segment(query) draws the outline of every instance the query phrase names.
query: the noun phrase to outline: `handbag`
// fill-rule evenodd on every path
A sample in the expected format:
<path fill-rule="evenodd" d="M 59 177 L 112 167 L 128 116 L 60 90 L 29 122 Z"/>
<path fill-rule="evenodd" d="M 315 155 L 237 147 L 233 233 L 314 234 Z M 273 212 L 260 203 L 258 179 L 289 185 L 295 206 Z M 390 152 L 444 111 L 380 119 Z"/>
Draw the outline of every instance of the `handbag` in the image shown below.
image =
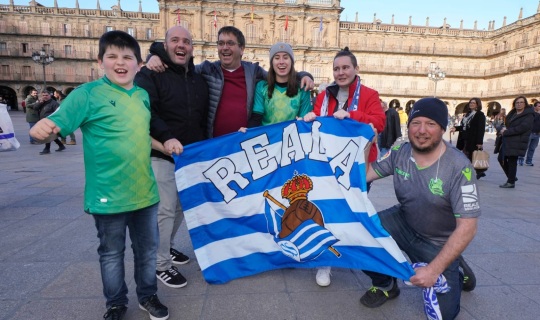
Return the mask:
<path fill-rule="evenodd" d="M 474 152 L 473 150 L 472 160 L 472 164 L 475 170 L 476 169 L 487 170 L 489 167 L 489 153 L 483 150 L 475 150 Z"/>

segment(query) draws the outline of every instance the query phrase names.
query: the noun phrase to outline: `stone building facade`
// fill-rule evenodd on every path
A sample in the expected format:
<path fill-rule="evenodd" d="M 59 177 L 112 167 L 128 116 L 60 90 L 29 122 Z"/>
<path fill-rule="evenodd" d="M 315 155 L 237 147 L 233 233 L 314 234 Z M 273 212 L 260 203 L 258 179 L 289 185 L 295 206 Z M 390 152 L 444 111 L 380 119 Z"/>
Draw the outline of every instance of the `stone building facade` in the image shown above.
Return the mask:
<path fill-rule="evenodd" d="M 108 11 L 100 9 L 98 0 L 96 9 L 80 9 L 78 0 L 74 0 L 74 8 L 59 8 L 57 4 L 52 7 L 45 7 L 34 1 L 27 6 L 14 5 L 12 0 L 9 5 L 0 5 L 0 93 L 9 99 L 13 107 L 20 103 L 32 88 L 41 89 L 43 85 L 43 67 L 31 60 L 32 53 L 43 48 L 47 51 L 54 50 L 55 62 L 45 67 L 46 87 L 67 93 L 79 84 L 99 78 L 103 75 L 96 62 L 98 38 L 107 30 L 123 30 L 133 35 L 140 43 L 144 56 L 152 42 L 163 40 L 165 32 L 171 26 L 181 24 L 193 33 L 195 62 L 218 59 L 216 46 L 217 32 L 221 26 L 234 25 L 243 31 L 247 42 L 243 59 L 258 62 L 266 69 L 269 65 L 268 51 L 271 45 L 277 41 L 290 42 L 294 48 L 296 69 L 309 71 L 315 78 L 316 84 L 332 82 L 332 59 L 337 51 L 346 46 L 357 55 L 362 83 L 379 91 L 381 98 L 394 107 L 400 106 L 407 110 L 420 97 L 436 95 L 447 103 L 452 113 L 459 113 L 470 98 L 479 97 L 490 114 L 498 112 L 501 106 L 509 108 L 513 99 L 519 95 L 524 95 L 532 101 L 540 92 L 540 4 L 535 15 L 526 18 L 516 11 L 517 20 L 496 29 L 492 21 L 485 30 L 450 27 L 445 21 L 430 23 L 429 18 L 421 25 L 413 24 L 411 17 L 408 24 L 383 23 L 375 17 L 372 22 L 341 21 L 342 10 L 340 0 L 253 0 L 158 0 L 159 13 L 143 12 L 140 0 L 138 12 L 122 11 L 120 1 Z M 445 72 L 445 79 L 437 82 L 429 80 L 427 72 L 436 65 Z"/>

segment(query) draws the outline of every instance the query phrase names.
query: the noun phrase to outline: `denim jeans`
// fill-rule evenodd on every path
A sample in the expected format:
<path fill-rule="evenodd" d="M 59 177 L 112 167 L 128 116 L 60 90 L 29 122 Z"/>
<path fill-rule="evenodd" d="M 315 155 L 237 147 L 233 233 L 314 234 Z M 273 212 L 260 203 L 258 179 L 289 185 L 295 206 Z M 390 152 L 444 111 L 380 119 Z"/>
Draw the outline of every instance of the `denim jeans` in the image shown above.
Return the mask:
<path fill-rule="evenodd" d="M 442 248 L 434 244 L 414 231 L 405 220 L 403 214 L 399 206 L 395 206 L 378 213 L 383 226 L 390 234 L 394 239 L 400 248 L 408 255 L 412 262 L 425 262 L 430 263 L 438 254 Z M 451 289 L 448 293 L 442 294 L 437 294 L 438 301 L 443 319 L 453 319 L 460 313 L 460 300 L 463 281 L 463 277 L 459 272 L 459 260 L 454 260 L 443 273 Z M 368 271 L 364 271 L 372 280 L 373 285 L 379 287 L 388 287 L 393 279 L 389 276 Z"/>
<path fill-rule="evenodd" d="M 125 273 L 124 258 L 126 235 L 126 225 L 129 231 L 134 257 L 134 276 L 138 301 L 142 303 L 157 292 L 156 263 L 156 254 L 158 242 L 157 211 L 158 205 L 156 204 L 149 207 L 125 213 L 106 215 L 93 215 L 100 243 L 98 250 L 103 287 L 103 293 L 106 299 L 107 309 L 113 305 L 128 305 L 127 295 L 128 291 L 125 281 Z"/>
<path fill-rule="evenodd" d="M 536 133 L 531 133 L 529 140 L 527 151 L 525 157 L 519 157 L 520 163 L 522 164 L 524 158 L 526 164 L 532 164 L 532 160 L 536 149 L 539 143 L 540 138 L 540 134 Z"/>
<path fill-rule="evenodd" d="M 37 123 L 35 122 L 28 122 L 29 126 L 29 130 L 30 129 Z M 29 135 L 29 141 L 30 143 L 35 142 L 37 142 L 32 138 L 33 137 Z"/>

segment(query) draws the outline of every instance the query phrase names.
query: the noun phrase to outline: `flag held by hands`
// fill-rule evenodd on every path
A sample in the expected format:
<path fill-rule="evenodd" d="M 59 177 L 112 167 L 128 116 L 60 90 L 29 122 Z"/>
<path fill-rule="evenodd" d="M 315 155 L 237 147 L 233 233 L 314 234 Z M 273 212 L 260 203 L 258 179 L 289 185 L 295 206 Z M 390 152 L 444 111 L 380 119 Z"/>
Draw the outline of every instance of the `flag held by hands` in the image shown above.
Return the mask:
<path fill-rule="evenodd" d="M 250 129 L 245 133 L 238 132 L 186 146 L 183 153 L 175 158 L 175 175 L 180 198 L 196 256 L 205 280 L 210 283 L 224 283 L 234 279 L 280 268 L 312 268 L 320 266 L 331 266 L 375 271 L 408 280 L 413 271 L 395 242 L 381 226 L 377 213 L 367 197 L 364 155 L 364 149 L 374 134 L 370 126 L 349 119 L 339 120 L 329 117 L 319 117 L 314 122 L 294 121 Z"/>

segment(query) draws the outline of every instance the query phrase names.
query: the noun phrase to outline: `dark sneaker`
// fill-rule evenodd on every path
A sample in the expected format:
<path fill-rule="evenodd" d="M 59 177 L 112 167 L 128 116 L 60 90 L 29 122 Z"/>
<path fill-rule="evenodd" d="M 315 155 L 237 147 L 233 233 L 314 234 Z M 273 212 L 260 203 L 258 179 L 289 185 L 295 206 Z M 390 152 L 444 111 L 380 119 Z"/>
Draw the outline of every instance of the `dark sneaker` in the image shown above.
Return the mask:
<path fill-rule="evenodd" d="M 60 145 L 58 149 L 54 150 L 57 152 L 60 152 L 66 149 L 67 148 L 63 145 Z"/>
<path fill-rule="evenodd" d="M 180 252 L 175 249 L 171 248 L 170 250 L 170 254 L 172 259 L 172 263 L 181 265 L 186 264 L 190 261 L 190 258 L 182 253 L 183 252 Z"/>
<path fill-rule="evenodd" d="M 39 153 L 40 155 L 49 154 L 50 154 L 50 150 L 49 149 L 45 149 Z"/>
<path fill-rule="evenodd" d="M 464 277 L 463 283 L 462 290 L 468 292 L 472 291 L 475 289 L 476 285 L 476 278 L 474 273 L 470 267 L 466 262 L 462 256 L 460 256 L 459 261 L 459 270 L 463 275 L 463 279 Z"/>
<path fill-rule="evenodd" d="M 149 313 L 150 319 L 155 320 L 165 320 L 169 318 L 168 308 L 161 303 L 156 295 L 151 296 L 151 297 L 141 304 L 139 304 L 139 308 Z"/>
<path fill-rule="evenodd" d="M 525 163 L 526 166 L 534 166 L 534 164 L 532 163 Z"/>
<path fill-rule="evenodd" d="M 183 287 L 187 285 L 187 281 L 178 270 L 175 266 L 170 266 L 172 267 L 165 271 L 156 271 L 156 277 L 160 280 L 167 286 L 174 288 L 179 288 Z"/>
<path fill-rule="evenodd" d="M 515 188 L 515 184 L 513 183 L 508 183 L 508 182 L 504 184 L 499 186 L 501 188 Z"/>
<path fill-rule="evenodd" d="M 388 300 L 394 299 L 399 296 L 400 290 L 397 284 L 396 278 L 393 278 L 393 284 L 392 288 L 388 291 L 381 290 L 380 288 L 373 286 L 361 297 L 360 302 L 365 306 L 371 308 L 375 308 L 380 306 Z"/>
<path fill-rule="evenodd" d="M 115 305 L 111 306 L 104 315 L 103 318 L 107 320 L 123 320 L 127 310 L 127 307 L 122 305 L 121 306 Z"/>
<path fill-rule="evenodd" d="M 481 178 L 486 176 L 487 175 L 483 172 L 479 173 L 478 173 L 476 177 L 477 177 L 477 181 L 478 180 Z"/>

